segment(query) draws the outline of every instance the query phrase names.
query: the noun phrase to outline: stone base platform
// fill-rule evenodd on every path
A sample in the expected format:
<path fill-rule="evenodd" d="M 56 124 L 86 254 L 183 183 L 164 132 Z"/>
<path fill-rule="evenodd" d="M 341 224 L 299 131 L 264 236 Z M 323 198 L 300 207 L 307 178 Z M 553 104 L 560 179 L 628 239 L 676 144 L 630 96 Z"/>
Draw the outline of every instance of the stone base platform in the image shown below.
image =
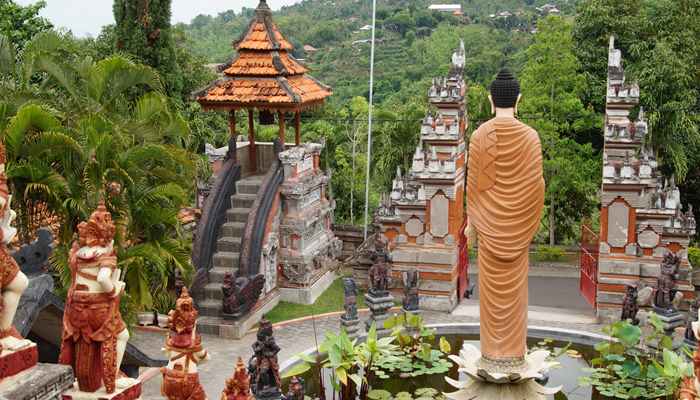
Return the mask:
<path fill-rule="evenodd" d="M 83 392 L 79 390 L 77 382 L 75 382 L 72 388 L 65 392 L 62 396 L 62 400 L 139 400 L 141 397 L 142 389 L 142 385 L 140 381 L 132 378 L 122 378 L 119 380 L 127 379 L 131 381 L 130 385 L 121 389 L 118 388 L 115 392 L 110 394 L 105 391 L 104 387 L 96 392 Z"/>
<path fill-rule="evenodd" d="M 243 319 L 239 320 L 232 320 L 220 317 L 201 317 L 198 319 L 197 330 L 201 333 L 217 336 L 228 339 L 241 339 L 261 320 L 263 316 L 274 308 L 280 302 L 280 296 L 279 292 L 274 292 L 262 301 L 265 302 L 260 305 Z"/>
<path fill-rule="evenodd" d="M 389 317 L 388 310 L 394 306 L 394 297 L 390 294 L 380 297 L 376 297 L 368 293 L 365 296 L 365 301 L 371 312 L 369 318 L 365 323 L 368 332 L 374 322 L 378 336 L 385 336 L 391 333 L 391 331 L 384 327 L 384 323 Z"/>
<path fill-rule="evenodd" d="M 307 287 L 301 287 L 297 288 L 291 287 L 283 287 L 279 289 L 281 301 L 284 301 L 297 304 L 310 305 L 314 303 L 322 293 L 332 285 L 336 278 L 336 274 L 332 271 L 327 271 L 311 285 Z"/>
<path fill-rule="evenodd" d="M 61 396 L 64 391 L 72 387 L 74 380 L 73 370 L 70 366 L 55 364 L 38 364 L 33 367 L 8 378 L 4 379 L 0 382 L 0 400 L 61 400 Z"/>
<path fill-rule="evenodd" d="M 350 338 L 352 338 L 360 336 L 360 332 L 361 328 L 360 323 L 360 319 L 345 320 L 342 316 L 340 320 L 341 324 L 341 328 L 344 328 Z"/>
<path fill-rule="evenodd" d="M 0 380 L 13 376 L 34 366 L 38 363 L 38 348 L 36 344 L 32 343 L 30 346 L 16 351 L 6 351 L 0 352 Z"/>

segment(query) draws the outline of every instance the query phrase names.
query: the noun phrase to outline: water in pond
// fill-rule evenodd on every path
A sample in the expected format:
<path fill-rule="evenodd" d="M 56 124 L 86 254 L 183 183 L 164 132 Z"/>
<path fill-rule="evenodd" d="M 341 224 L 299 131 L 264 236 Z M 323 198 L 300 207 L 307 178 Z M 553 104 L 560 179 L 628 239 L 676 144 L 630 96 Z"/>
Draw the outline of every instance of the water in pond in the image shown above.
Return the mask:
<path fill-rule="evenodd" d="M 548 387 L 562 386 L 561 392 L 551 398 L 558 400 L 593 400 L 601 398 L 593 395 L 590 387 L 581 387 L 578 383 L 579 377 L 587 374 L 582 370 L 589 366 L 588 362 L 594 355 L 593 347 L 554 341 L 548 345 L 556 350 L 567 347 L 571 350 L 575 350 L 578 356 L 572 356 L 565 354 L 561 355 L 557 360 L 561 365 L 549 371 Z M 435 374 L 409 378 L 394 377 L 387 379 L 375 379 L 371 384 L 372 389 L 382 389 L 394 394 L 401 392 L 415 393 L 418 388 L 433 388 L 441 392 L 452 392 L 456 390 L 444 380 L 444 374 Z M 317 398 L 320 390 L 318 369 L 313 369 L 303 374 L 307 396 Z M 465 341 L 479 347 L 478 336 L 470 335 L 446 334 L 441 336 L 448 340 L 452 348 L 452 353 L 456 354 Z M 332 387 L 326 384 L 326 400 L 334 399 Z M 447 375 L 454 379 L 459 379 L 459 374 L 454 365 Z M 530 348 L 537 346 L 541 339 L 529 339 L 528 344 Z M 285 380 L 283 385 L 286 393 L 288 380 Z M 324 371 L 324 376 L 330 376 L 330 371 Z M 330 378 L 325 378 L 326 383 Z"/>

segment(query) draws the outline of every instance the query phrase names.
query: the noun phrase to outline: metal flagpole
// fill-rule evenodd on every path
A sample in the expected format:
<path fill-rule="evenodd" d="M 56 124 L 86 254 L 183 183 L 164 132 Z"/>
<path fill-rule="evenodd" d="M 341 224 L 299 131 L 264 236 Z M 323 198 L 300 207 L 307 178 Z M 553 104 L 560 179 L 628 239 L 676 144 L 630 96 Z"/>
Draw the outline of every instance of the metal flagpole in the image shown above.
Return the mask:
<path fill-rule="evenodd" d="M 369 198 L 370 173 L 371 161 L 372 133 L 372 123 L 373 101 L 373 83 L 374 65 L 375 43 L 376 8 L 376 0 L 373 0 L 372 5 L 372 23 L 371 38 L 370 61 L 369 101 L 368 108 L 368 125 L 367 160 L 365 186 L 365 198 L 364 221 L 364 239 L 367 240 L 368 226 Z"/>

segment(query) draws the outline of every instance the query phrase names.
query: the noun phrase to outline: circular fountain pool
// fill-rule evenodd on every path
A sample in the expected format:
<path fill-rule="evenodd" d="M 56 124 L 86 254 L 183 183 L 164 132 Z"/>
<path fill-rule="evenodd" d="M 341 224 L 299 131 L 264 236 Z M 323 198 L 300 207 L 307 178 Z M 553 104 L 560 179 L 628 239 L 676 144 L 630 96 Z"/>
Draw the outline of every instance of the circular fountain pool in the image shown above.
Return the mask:
<path fill-rule="evenodd" d="M 548 387 L 562 386 L 562 391 L 552 398 L 559 400 L 590 400 L 599 398 L 592 394 L 592 388 L 579 385 L 579 377 L 586 375 L 585 369 L 595 354 L 594 345 L 599 342 L 609 340 L 607 336 L 588 332 L 546 327 L 530 326 L 528 330 L 528 348 L 542 346 L 543 340 L 547 340 L 547 346 L 555 351 L 565 349 L 572 350 L 562 352 L 557 358 L 560 366 L 549 371 Z M 392 376 L 387 379 L 375 379 L 370 383 L 373 389 L 379 388 L 394 394 L 402 392 L 414 393 L 420 388 L 432 388 L 440 392 L 452 392 L 456 390 L 445 381 L 444 377 L 448 376 L 454 379 L 460 378 L 455 365 L 445 374 L 424 375 L 410 378 Z M 470 324 L 445 324 L 428 326 L 434 329 L 436 338 L 443 337 L 450 343 L 452 349 L 451 354 L 457 354 L 465 341 L 479 347 L 479 323 Z M 307 396 L 314 398 L 319 397 L 321 389 L 318 366 L 300 375 L 304 379 Z M 290 369 L 300 361 L 297 357 L 281 364 L 282 375 Z M 325 385 L 326 399 L 335 399 L 331 385 Z M 305 353 L 312 355 L 316 353 L 314 348 Z M 288 380 L 285 380 L 283 389 L 287 390 Z M 330 376 L 331 371 L 324 371 L 324 376 Z"/>

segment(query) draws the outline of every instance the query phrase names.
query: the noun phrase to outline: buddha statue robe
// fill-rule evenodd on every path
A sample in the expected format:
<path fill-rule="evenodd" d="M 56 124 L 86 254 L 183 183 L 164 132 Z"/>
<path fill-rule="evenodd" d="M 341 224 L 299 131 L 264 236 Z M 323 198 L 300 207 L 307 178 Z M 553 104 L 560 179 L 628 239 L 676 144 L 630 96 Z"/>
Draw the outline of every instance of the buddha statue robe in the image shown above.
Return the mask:
<path fill-rule="evenodd" d="M 512 117 L 497 117 L 481 125 L 472 136 L 469 150 L 467 190 L 469 223 L 476 231 L 478 242 L 480 325 L 481 351 L 484 359 L 500 361 L 522 361 L 526 351 L 528 291 L 528 248 L 538 229 L 544 202 L 544 182 L 542 168 L 541 144 L 536 131 Z"/>

